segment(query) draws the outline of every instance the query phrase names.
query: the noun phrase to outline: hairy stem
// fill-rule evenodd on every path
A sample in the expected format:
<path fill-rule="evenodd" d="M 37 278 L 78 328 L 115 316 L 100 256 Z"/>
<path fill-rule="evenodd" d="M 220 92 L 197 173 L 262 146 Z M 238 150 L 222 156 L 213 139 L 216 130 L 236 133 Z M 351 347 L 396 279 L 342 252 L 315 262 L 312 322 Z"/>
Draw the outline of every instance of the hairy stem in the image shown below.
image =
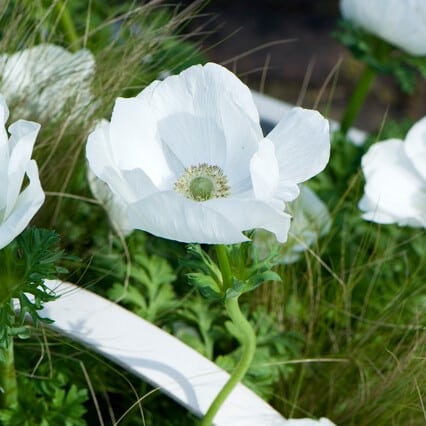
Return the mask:
<path fill-rule="evenodd" d="M 7 346 L 2 350 L 4 359 L 0 360 L 0 408 L 5 409 L 9 409 L 17 405 L 18 399 L 18 392 L 15 368 L 14 357 L 13 337 L 8 336 Z"/>
<path fill-rule="evenodd" d="M 256 347 L 256 336 L 251 325 L 242 313 L 239 306 L 238 298 L 230 298 L 225 301 L 226 310 L 234 326 L 238 332 L 237 334 L 241 344 L 243 352 L 240 360 L 230 377 L 218 394 L 207 411 L 201 422 L 201 426 L 211 426 L 215 416 L 224 402 L 232 391 L 245 375 L 252 361 Z"/>

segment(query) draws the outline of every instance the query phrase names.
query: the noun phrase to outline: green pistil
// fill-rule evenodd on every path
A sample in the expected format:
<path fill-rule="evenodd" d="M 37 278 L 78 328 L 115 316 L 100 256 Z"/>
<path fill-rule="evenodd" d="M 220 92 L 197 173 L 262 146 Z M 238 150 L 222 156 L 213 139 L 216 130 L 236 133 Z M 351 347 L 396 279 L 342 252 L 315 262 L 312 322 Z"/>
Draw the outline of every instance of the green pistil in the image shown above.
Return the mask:
<path fill-rule="evenodd" d="M 190 184 L 189 188 L 193 198 L 198 201 L 203 201 L 207 200 L 211 198 L 215 188 L 214 184 L 209 177 L 200 176 L 193 179 Z"/>
<path fill-rule="evenodd" d="M 203 163 L 203 164 L 188 167 L 174 185 L 174 189 L 186 197 L 195 201 L 206 201 L 215 198 L 223 198 L 229 196 L 230 189 L 227 182 L 227 178 L 220 167 Z"/>

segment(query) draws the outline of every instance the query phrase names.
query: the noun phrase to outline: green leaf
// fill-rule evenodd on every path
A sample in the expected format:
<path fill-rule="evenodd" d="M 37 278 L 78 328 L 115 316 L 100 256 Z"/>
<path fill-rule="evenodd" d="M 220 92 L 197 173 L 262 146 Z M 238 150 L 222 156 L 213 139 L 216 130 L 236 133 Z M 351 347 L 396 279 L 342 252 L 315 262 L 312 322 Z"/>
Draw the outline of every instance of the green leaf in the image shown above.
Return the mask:
<path fill-rule="evenodd" d="M 40 317 L 39 312 L 43 307 L 44 303 L 55 299 L 57 295 L 45 285 L 45 279 L 54 279 L 66 270 L 58 264 L 65 259 L 75 259 L 64 255 L 63 251 L 58 248 L 59 242 L 59 237 L 54 231 L 35 228 L 29 228 L 16 238 L 16 240 L 0 251 L 0 280 L 2 279 L 4 285 L 1 290 L 0 321 L 0 347 L 5 347 L 8 336 L 16 336 L 27 339 L 29 331 L 24 325 L 27 315 L 31 318 L 33 325 L 37 326 L 39 322 L 50 323 L 51 319 Z M 12 298 L 18 301 L 19 309 L 19 318 L 15 317 L 15 308 L 11 302 Z"/>
<path fill-rule="evenodd" d="M 188 257 L 182 260 L 181 262 L 183 266 L 192 272 L 187 273 L 189 284 L 199 289 L 200 293 L 206 298 L 210 300 L 218 300 L 224 298 L 223 289 L 223 281 L 221 272 L 219 268 L 210 256 L 197 244 L 192 244 L 187 246 Z"/>
<path fill-rule="evenodd" d="M 178 303 L 173 288 L 172 283 L 177 278 L 167 261 L 157 256 L 152 256 L 136 255 L 132 261 L 132 267 L 130 275 L 131 279 L 127 287 L 120 283 L 115 283 L 112 288 L 108 291 L 108 297 L 113 300 L 117 300 L 126 305 L 135 313 L 153 323 L 158 323 L 162 317 L 175 308 Z"/>

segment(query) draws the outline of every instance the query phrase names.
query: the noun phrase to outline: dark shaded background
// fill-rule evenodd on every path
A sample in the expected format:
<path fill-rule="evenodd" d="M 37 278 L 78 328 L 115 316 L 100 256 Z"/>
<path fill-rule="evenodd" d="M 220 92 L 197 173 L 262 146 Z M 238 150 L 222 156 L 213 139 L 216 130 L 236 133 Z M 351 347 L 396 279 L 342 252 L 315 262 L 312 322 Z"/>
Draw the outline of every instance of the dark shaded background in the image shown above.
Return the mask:
<path fill-rule="evenodd" d="M 317 107 L 332 118 L 339 119 L 360 73 L 363 65 L 352 57 L 331 35 L 340 16 L 338 0 L 212 0 L 201 10 L 201 15 L 189 25 L 188 31 L 200 32 L 198 38 L 208 59 L 225 65 L 235 71 L 251 87 L 291 103 L 297 103 L 305 107 Z M 426 85 L 423 80 L 416 89 L 415 95 L 410 97 L 402 93 L 390 77 L 380 76 L 376 81 L 356 124 L 361 128 L 369 130 L 378 129 L 386 116 L 398 120 L 406 118 L 414 120 L 426 115 Z M 180 4 L 188 4 L 193 2 L 180 0 Z M 332 78 L 333 70 L 338 72 Z"/>

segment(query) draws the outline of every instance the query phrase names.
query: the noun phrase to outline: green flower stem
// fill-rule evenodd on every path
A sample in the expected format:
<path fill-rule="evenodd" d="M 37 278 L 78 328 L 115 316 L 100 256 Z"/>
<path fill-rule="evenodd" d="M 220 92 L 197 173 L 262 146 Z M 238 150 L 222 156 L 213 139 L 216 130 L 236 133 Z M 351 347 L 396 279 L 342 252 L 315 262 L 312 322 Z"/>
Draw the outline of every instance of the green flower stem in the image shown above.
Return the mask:
<path fill-rule="evenodd" d="M 0 360 L 0 408 L 5 409 L 9 409 L 17 405 L 18 401 L 18 392 L 15 368 L 14 357 L 13 337 L 8 336 L 8 343 L 7 347 L 3 349 L 3 354 L 4 360 Z"/>
<path fill-rule="evenodd" d="M 376 71 L 372 68 L 370 66 L 366 66 L 358 81 L 354 91 L 348 104 L 342 120 L 340 130 L 343 135 L 346 135 L 356 118 L 363 104 L 368 93 L 372 83 L 376 76 Z"/>
<path fill-rule="evenodd" d="M 56 0 L 55 7 L 59 15 L 61 25 L 70 45 L 70 49 L 73 51 L 77 51 L 80 47 L 80 41 L 72 19 L 68 9 L 62 0 Z"/>
<path fill-rule="evenodd" d="M 232 286 L 233 276 L 229 260 L 229 258 L 226 246 L 222 245 L 215 245 L 215 249 L 219 265 L 220 271 L 221 269 L 224 291 L 225 291 Z"/>
<path fill-rule="evenodd" d="M 229 379 L 217 395 L 201 422 L 201 426 L 208 426 L 212 425 L 213 420 L 222 405 L 232 391 L 245 375 L 252 361 L 256 347 L 256 336 L 251 325 L 242 313 L 239 306 L 238 298 L 230 298 L 225 301 L 225 306 L 228 314 L 232 321 L 233 326 L 235 327 L 238 333 L 238 337 L 242 346 L 243 353 L 240 360 Z"/>

